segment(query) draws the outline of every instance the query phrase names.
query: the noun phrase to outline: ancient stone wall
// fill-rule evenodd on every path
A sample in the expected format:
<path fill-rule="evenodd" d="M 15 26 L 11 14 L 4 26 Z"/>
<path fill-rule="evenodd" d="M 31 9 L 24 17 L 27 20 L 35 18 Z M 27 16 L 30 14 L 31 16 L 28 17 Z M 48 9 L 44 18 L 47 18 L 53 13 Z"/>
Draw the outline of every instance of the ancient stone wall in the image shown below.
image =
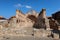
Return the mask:
<path fill-rule="evenodd" d="M 50 28 L 49 24 L 49 20 L 46 16 L 46 11 L 47 10 L 43 9 L 42 10 L 38 16 L 37 21 L 35 25 L 37 25 L 34 27 L 40 28 L 44 28 L 45 29 Z"/>
<path fill-rule="evenodd" d="M 60 29 L 60 26 L 58 25 L 59 21 L 58 20 L 60 20 L 60 19 L 56 19 L 56 21 L 52 16 L 52 19 L 51 18 L 49 18 L 46 16 L 46 9 L 42 9 L 42 11 L 38 14 L 35 11 L 32 11 L 31 13 L 30 12 L 26 14 L 24 14 L 20 10 L 16 10 L 16 16 L 13 16 L 7 20 L 5 19 L 0 17 L 0 32 L 4 33 L 4 34 L 14 35 L 15 34 L 15 35 L 31 35 L 31 36 L 36 36 L 36 37 L 48 37 L 48 36 L 51 36 L 51 34 L 53 32 L 54 35 L 54 38 L 56 35 L 59 35 L 59 34 L 54 33 L 55 31 L 54 29 Z M 50 28 L 54 30 L 54 32 L 50 30 Z M 57 18 L 60 17 L 58 16 L 59 17 L 55 16 L 55 17 L 57 17 Z M 47 29 L 45 30 L 45 29 Z M 57 15 L 57 14 L 56 14 Z M 4 20 L 3 20 L 4 19 Z"/>
<path fill-rule="evenodd" d="M 58 21 L 59 24 L 60 22 L 60 11 L 57 12 L 53 14 L 52 13 L 52 18 Z"/>

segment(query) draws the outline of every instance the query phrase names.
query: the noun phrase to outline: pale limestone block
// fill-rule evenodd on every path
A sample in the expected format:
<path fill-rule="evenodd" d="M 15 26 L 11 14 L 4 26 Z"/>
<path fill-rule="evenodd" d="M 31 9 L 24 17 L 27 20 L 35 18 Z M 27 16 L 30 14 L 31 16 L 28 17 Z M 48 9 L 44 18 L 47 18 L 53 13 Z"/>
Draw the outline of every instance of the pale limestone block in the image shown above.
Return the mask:
<path fill-rule="evenodd" d="M 58 26 L 58 30 L 60 30 L 60 26 Z"/>
<path fill-rule="evenodd" d="M 59 39 L 59 34 L 54 33 L 54 39 Z"/>

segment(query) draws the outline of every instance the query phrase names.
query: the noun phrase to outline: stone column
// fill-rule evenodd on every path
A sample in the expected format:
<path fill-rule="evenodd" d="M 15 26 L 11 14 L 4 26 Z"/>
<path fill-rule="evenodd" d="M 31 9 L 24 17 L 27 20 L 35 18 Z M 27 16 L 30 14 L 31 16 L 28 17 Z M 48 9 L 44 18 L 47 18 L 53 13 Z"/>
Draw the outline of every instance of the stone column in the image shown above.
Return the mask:
<path fill-rule="evenodd" d="M 45 19 L 46 30 L 50 30 L 49 20 L 47 19 Z"/>
<path fill-rule="evenodd" d="M 45 22 L 46 30 L 50 30 L 49 20 L 46 16 L 46 9 L 42 9 L 43 19 L 45 19 Z"/>
<path fill-rule="evenodd" d="M 20 11 L 18 10 L 16 10 L 16 18 L 20 17 L 18 16 L 20 13 Z"/>
<path fill-rule="evenodd" d="M 46 9 L 43 8 L 42 11 L 42 17 L 45 18 L 46 18 Z"/>

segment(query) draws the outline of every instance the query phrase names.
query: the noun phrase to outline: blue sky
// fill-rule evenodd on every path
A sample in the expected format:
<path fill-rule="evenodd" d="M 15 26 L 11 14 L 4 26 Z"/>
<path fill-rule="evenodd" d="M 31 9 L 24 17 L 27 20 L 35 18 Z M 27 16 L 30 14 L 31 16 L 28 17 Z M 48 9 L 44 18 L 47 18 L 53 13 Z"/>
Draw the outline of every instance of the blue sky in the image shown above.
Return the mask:
<path fill-rule="evenodd" d="M 22 11 L 24 13 L 28 12 L 27 11 L 32 9 L 38 12 L 40 12 L 42 8 L 46 8 L 46 12 L 47 16 L 51 16 L 51 14 L 59 10 L 60 10 L 60 0 L 0 0 L 0 16 L 2 16 L 6 18 L 10 18 L 10 17 L 15 15 L 16 13 L 16 9 L 18 9 Z"/>

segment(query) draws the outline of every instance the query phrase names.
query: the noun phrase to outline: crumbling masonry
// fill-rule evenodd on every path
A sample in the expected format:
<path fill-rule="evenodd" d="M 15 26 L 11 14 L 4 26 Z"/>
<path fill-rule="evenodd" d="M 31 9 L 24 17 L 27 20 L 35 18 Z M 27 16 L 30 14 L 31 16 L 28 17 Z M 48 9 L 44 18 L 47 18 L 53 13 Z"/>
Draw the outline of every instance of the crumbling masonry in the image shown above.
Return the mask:
<path fill-rule="evenodd" d="M 50 37 L 58 39 L 60 38 L 60 11 L 57 12 L 53 14 L 52 15 L 51 17 L 47 17 L 46 14 L 46 9 L 42 9 L 40 13 L 35 12 L 37 11 L 32 10 L 29 12 L 25 14 L 23 14 L 20 10 L 16 10 L 16 16 L 12 16 L 11 18 L 7 19 L 3 18 L 5 17 L 0 16 L 0 31 L 1 33 L 0 34 L 3 35 L 5 34 L 10 35 L 15 35 L 26 36 L 27 35 L 39 37 Z"/>

